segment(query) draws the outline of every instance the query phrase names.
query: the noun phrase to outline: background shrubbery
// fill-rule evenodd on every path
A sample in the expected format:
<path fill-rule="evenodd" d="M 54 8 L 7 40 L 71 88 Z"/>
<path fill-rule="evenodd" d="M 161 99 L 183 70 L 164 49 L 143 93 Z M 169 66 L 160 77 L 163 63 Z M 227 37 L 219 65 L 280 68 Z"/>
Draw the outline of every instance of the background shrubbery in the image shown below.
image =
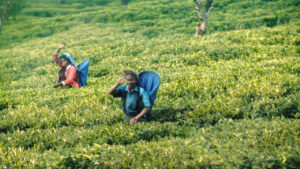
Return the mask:
<path fill-rule="evenodd" d="M 131 0 L 127 6 L 121 6 L 121 1 L 98 1 L 66 0 L 59 4 L 55 1 L 29 0 L 19 15 L 6 20 L 0 38 L 0 60 L 2 64 L 0 68 L 0 165 L 4 168 L 40 168 L 44 167 L 61 168 L 65 167 L 76 168 L 114 168 L 118 167 L 125 168 L 294 168 L 299 165 L 299 75 L 300 69 L 299 64 L 299 2 L 295 0 L 287 1 L 279 0 L 239 1 L 222 0 L 214 2 L 214 7 L 209 23 L 208 34 L 202 37 L 194 37 L 194 29 L 198 20 L 192 1 L 166 0 Z M 106 93 L 123 69 L 132 69 L 138 72 L 146 70 L 156 71 L 161 77 L 162 82 L 157 97 L 152 121 L 131 126 L 122 122 L 123 115 L 120 100 L 113 98 Z M 87 86 L 79 89 L 53 89 L 52 85 L 56 84 L 58 68 L 51 59 L 58 44 L 64 40 L 68 45 L 61 51 L 71 53 L 78 64 L 87 58 L 91 61 Z"/>
<path fill-rule="evenodd" d="M 199 19 L 193 5 L 193 1 L 164 0 L 140 1 L 131 1 L 128 6 L 121 5 L 121 0 L 108 1 L 106 0 L 94 0 L 88 1 L 78 0 L 74 1 L 66 0 L 62 0 L 60 5 L 56 1 L 48 0 L 44 1 L 38 0 L 31 0 L 27 2 L 27 7 L 23 9 L 20 15 L 14 19 L 12 17 L 8 22 L 7 28 L 1 36 L 0 46 L 9 47 L 16 42 L 22 42 L 29 39 L 50 36 L 56 33 L 69 30 L 69 28 L 79 25 L 89 23 L 93 25 L 98 23 L 103 24 L 113 23 L 115 27 L 122 27 L 124 32 L 129 32 L 151 38 L 164 34 L 172 35 L 173 34 L 185 34 L 185 36 L 193 34 Z M 222 0 L 214 2 L 214 7 L 209 22 L 208 33 L 231 30 L 256 28 L 263 26 L 272 27 L 279 25 L 297 21 L 299 17 L 300 13 L 298 9 L 300 4 L 298 0 L 291 0 L 287 1 L 283 0 L 270 1 L 260 0 L 254 1 L 250 0 L 242 1 L 239 0 L 235 1 Z M 9 24 L 10 22 L 18 24 Z M 32 24 L 23 24 L 27 22 Z"/>

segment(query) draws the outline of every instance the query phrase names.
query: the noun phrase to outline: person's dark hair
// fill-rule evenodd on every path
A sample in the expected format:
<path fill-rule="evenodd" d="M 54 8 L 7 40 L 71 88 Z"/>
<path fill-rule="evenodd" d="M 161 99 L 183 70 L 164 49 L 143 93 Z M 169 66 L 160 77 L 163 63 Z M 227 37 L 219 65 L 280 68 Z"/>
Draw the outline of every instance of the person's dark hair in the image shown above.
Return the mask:
<path fill-rule="evenodd" d="M 59 72 L 59 78 L 58 83 L 60 83 L 65 80 L 66 80 L 65 71 L 66 71 L 66 67 L 61 67 L 60 71 Z"/>
<path fill-rule="evenodd" d="M 69 59 L 64 55 L 63 54 L 60 60 L 60 62 L 62 58 L 63 59 L 68 60 L 66 61 L 70 64 L 71 63 Z"/>
<path fill-rule="evenodd" d="M 139 77 L 137 73 L 131 70 L 124 70 L 123 73 L 124 78 L 126 78 L 127 75 L 131 75 L 135 80 L 137 85 L 139 85 Z"/>

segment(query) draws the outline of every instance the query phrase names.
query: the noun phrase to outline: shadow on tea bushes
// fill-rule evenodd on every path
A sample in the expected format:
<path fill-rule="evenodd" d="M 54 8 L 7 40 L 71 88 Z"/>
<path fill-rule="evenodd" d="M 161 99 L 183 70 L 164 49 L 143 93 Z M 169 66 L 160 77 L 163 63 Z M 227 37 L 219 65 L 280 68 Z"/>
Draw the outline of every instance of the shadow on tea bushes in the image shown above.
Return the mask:
<path fill-rule="evenodd" d="M 190 111 L 194 108 L 186 107 L 184 108 L 154 108 L 151 113 L 151 121 L 166 122 L 180 122 L 184 120 L 184 113 L 188 111 Z"/>
<path fill-rule="evenodd" d="M 52 149 L 53 150 L 71 148 L 79 144 L 84 145 L 91 145 L 94 143 L 100 144 L 117 145 L 127 145 L 134 144 L 141 141 L 147 141 L 145 142 L 156 141 L 160 140 L 163 138 L 169 138 L 178 137 L 185 138 L 190 135 L 193 128 L 187 127 L 183 127 L 172 123 L 168 123 L 160 124 L 154 122 L 150 123 L 140 123 L 135 126 L 131 126 L 122 122 L 111 125 L 95 125 L 91 127 L 76 127 L 70 126 L 66 127 L 43 129 L 36 129 L 36 128 L 25 130 L 27 131 L 18 130 L 12 133 L 0 134 L 0 140 L 2 140 L 2 145 L 9 147 L 22 147 L 26 149 L 30 149 L 34 147 L 39 147 L 39 151 L 43 152 L 43 151 Z"/>

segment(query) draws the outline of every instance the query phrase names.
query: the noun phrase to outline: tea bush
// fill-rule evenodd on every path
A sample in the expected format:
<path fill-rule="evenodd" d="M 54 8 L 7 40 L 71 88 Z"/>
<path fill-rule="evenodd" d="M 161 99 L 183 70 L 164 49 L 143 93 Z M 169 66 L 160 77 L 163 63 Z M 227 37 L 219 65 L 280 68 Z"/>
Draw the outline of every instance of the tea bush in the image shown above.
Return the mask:
<path fill-rule="evenodd" d="M 17 167 L 59 167 L 92 168 L 96 167 L 103 168 L 113 168 L 117 167 L 128 168 L 137 168 L 141 166 L 148 167 L 178 168 L 199 168 L 204 167 L 239 168 L 248 167 L 271 168 L 296 168 L 299 163 L 299 145 L 297 144 L 299 123 L 295 120 L 287 119 L 273 119 L 271 121 L 260 119 L 254 120 L 243 120 L 239 121 L 225 120 L 220 121 L 214 126 L 202 128 L 186 139 L 177 137 L 169 138 L 163 138 L 158 141 L 151 141 L 149 142 L 141 141 L 135 144 L 125 145 L 119 145 L 99 144 L 95 142 L 87 146 L 79 144 L 74 148 L 64 149 L 59 148 L 40 152 L 40 146 L 36 146 L 32 149 L 26 150 L 23 148 L 8 148 L 1 145 L 1 155 L 6 155 L 6 159 L 1 158 L 4 166 Z M 144 124 L 137 124 L 136 128 L 143 128 Z M 68 140 L 67 137 L 62 139 Z"/>
<path fill-rule="evenodd" d="M 261 119 L 251 121 L 245 120 L 238 122 L 230 120 L 226 120 L 219 122 L 215 127 L 202 128 L 195 136 L 182 140 L 181 138 L 167 139 L 157 142 L 152 142 L 148 143 L 142 142 L 134 145 L 109 147 L 108 145 L 100 145 L 96 144 L 89 147 L 81 147 L 76 149 L 77 155 L 65 157 L 59 165 L 64 166 L 89 167 L 112 168 L 116 167 L 129 168 L 137 168 L 140 166 L 146 167 L 179 168 L 198 168 L 205 167 L 238 168 L 251 167 L 268 168 L 279 167 L 296 168 L 296 165 L 299 164 L 299 147 L 296 142 L 297 138 L 299 123 L 290 120 L 282 122 L 275 120 L 272 122 Z M 277 154 L 278 151 L 284 150 L 291 155 L 281 154 Z M 282 142 L 288 143 L 285 146 L 281 145 Z"/>

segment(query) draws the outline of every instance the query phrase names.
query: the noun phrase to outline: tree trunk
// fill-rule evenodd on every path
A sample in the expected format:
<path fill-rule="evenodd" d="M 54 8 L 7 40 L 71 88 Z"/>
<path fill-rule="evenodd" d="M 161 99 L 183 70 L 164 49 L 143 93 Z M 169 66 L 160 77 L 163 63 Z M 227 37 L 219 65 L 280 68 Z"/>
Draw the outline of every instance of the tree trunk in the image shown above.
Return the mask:
<path fill-rule="evenodd" d="M 2 29 L 2 17 L 0 17 L 0 33 Z"/>
<path fill-rule="evenodd" d="M 0 15 L 0 33 L 2 29 L 2 24 L 4 17 L 9 9 L 11 3 L 10 0 L 7 2 L 7 3 L 6 7 L 2 13 Z"/>
<path fill-rule="evenodd" d="M 200 21 L 196 28 L 195 36 L 203 36 L 206 31 L 207 27 L 208 21 L 212 7 L 213 0 L 206 0 L 206 3 L 204 11 L 203 12 L 202 6 L 202 2 L 201 4 L 200 0 L 194 0 L 196 11 L 197 9 L 198 16 L 200 20 Z"/>
<path fill-rule="evenodd" d="M 195 36 L 203 36 L 206 31 L 208 22 L 208 18 L 203 19 L 205 20 L 199 21 L 201 22 L 197 25 L 196 29 Z"/>

